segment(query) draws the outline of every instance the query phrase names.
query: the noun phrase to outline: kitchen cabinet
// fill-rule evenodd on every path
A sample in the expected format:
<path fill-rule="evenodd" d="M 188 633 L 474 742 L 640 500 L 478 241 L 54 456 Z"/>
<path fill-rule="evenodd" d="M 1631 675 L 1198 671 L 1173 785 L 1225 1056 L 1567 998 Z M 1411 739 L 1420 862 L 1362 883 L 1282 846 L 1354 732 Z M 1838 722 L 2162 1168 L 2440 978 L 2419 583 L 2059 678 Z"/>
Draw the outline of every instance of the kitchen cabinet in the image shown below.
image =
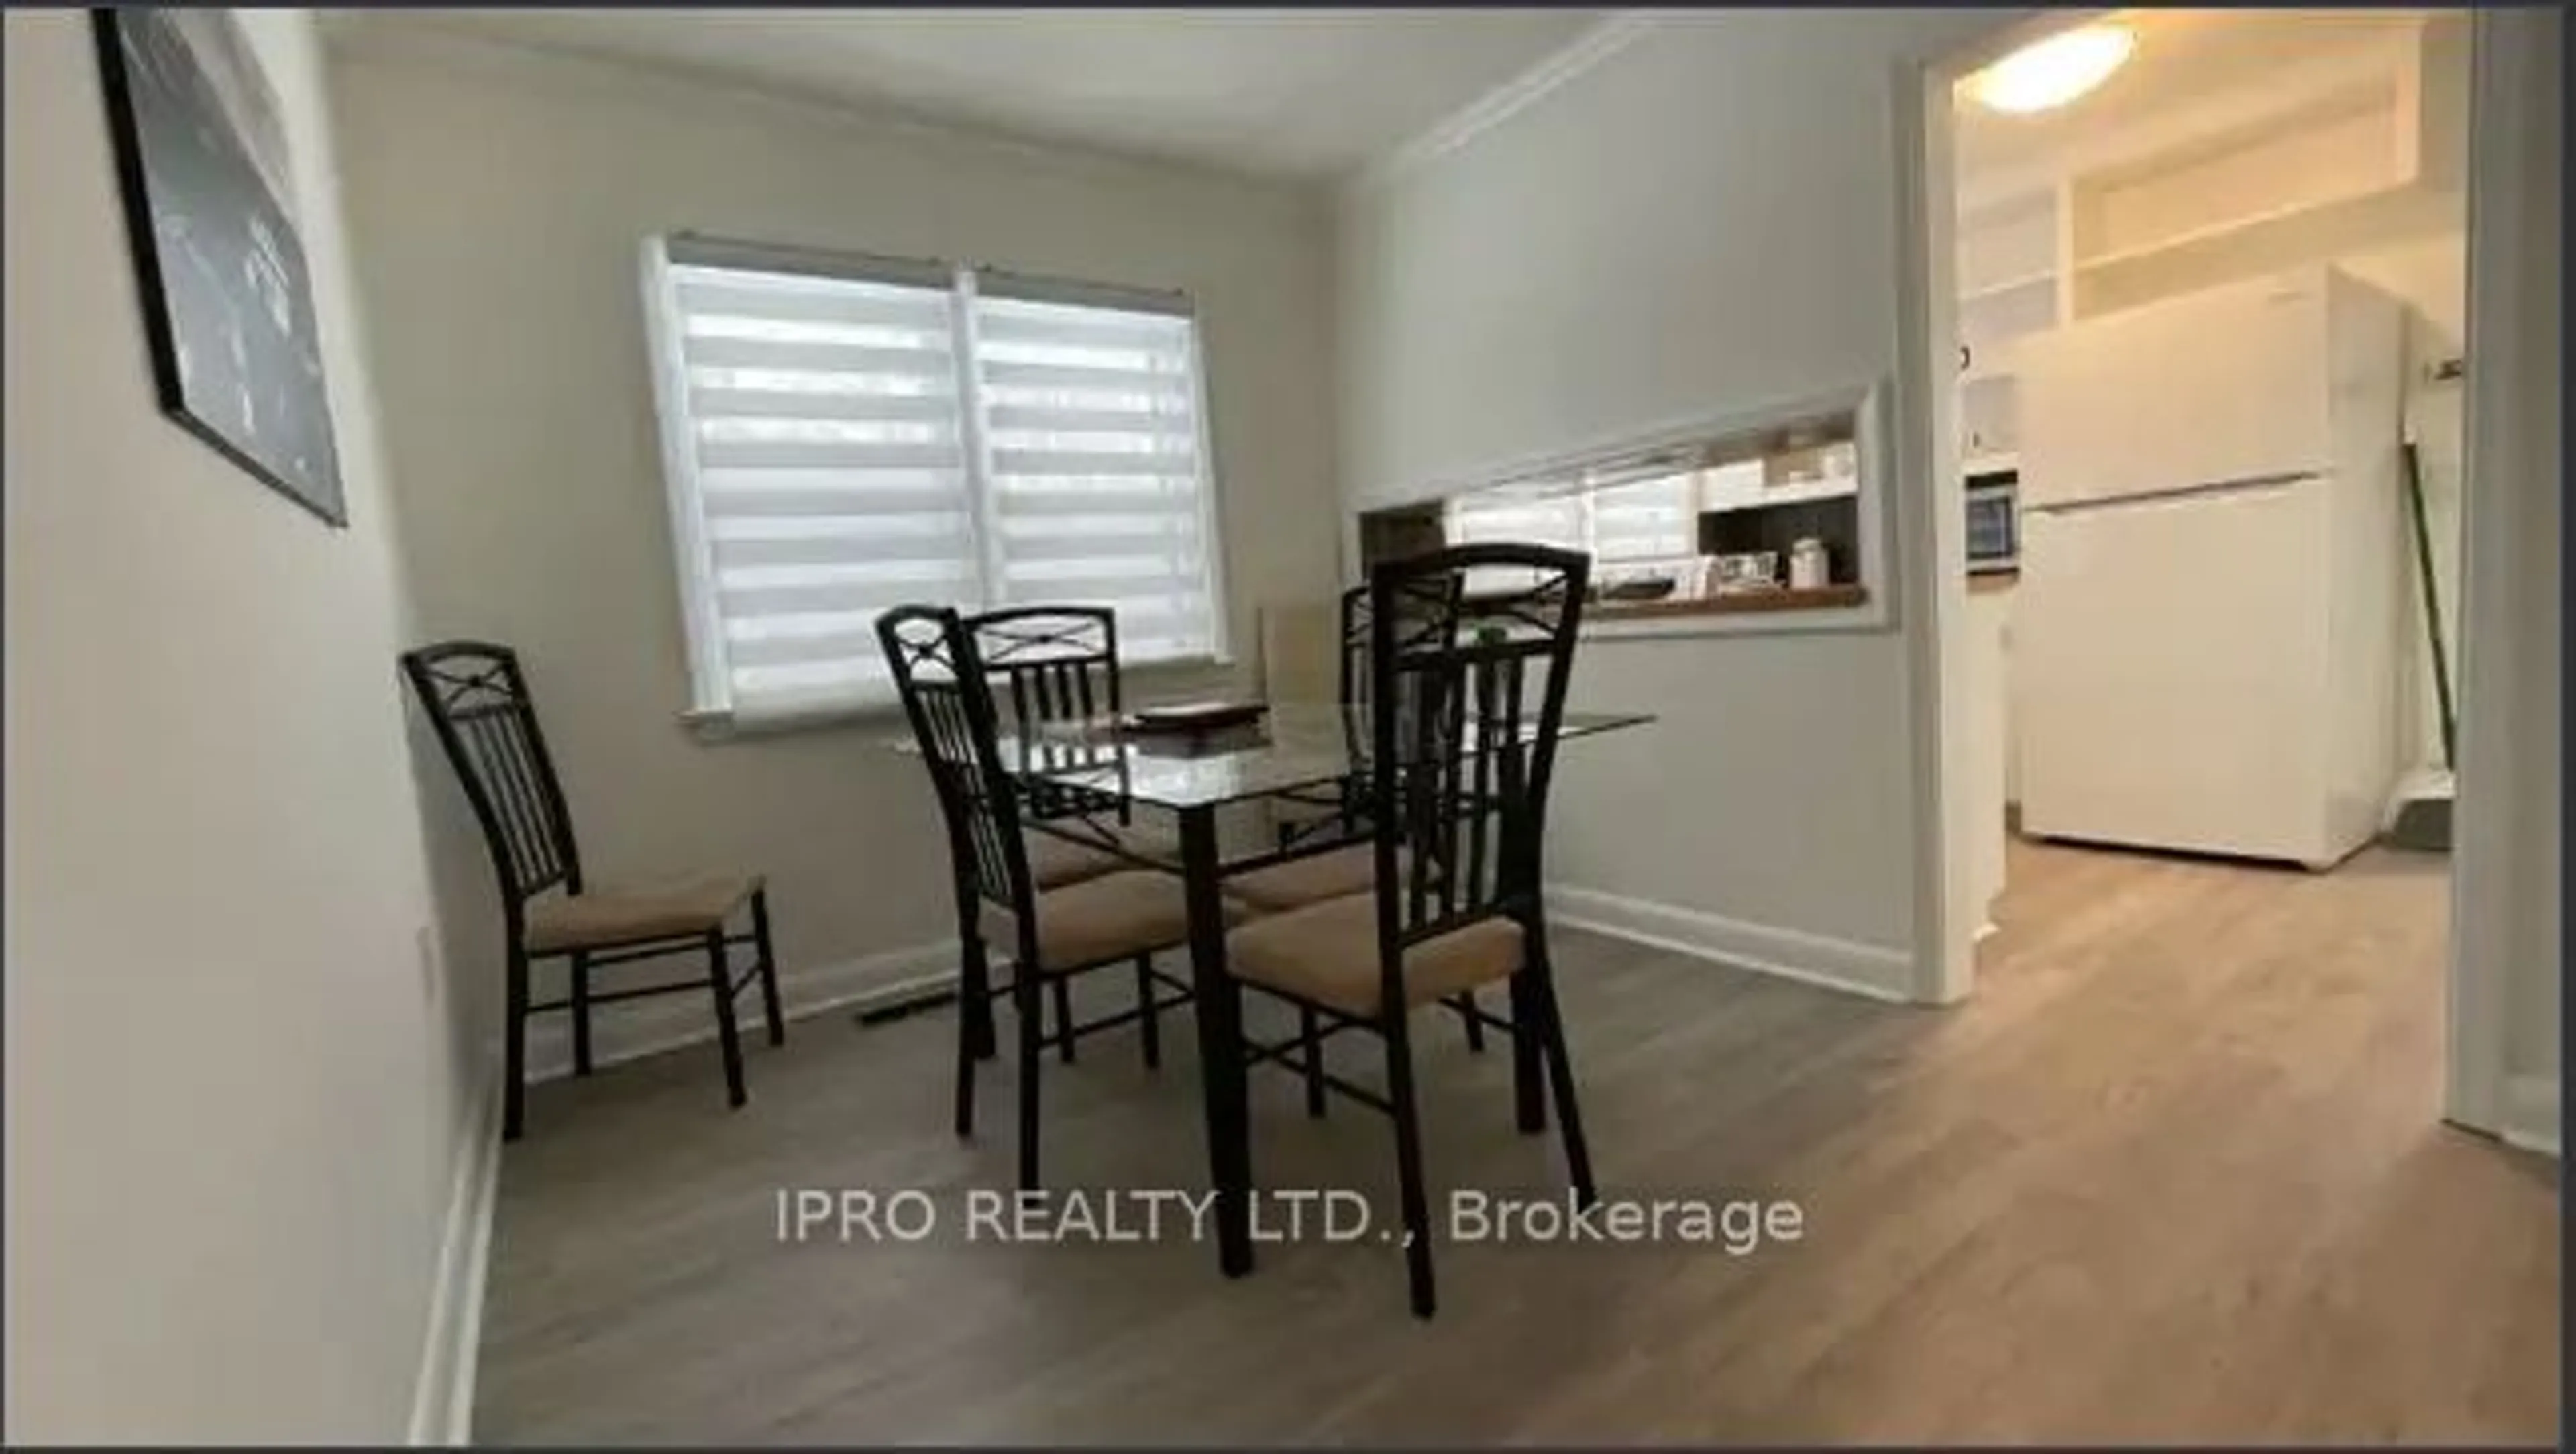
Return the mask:
<path fill-rule="evenodd" d="M 1858 495 L 1859 483 L 1856 473 L 1831 474 L 1815 480 L 1774 482 L 1766 476 L 1763 462 L 1758 459 L 1703 472 L 1702 512 L 1719 513 L 1796 504 Z"/>
<path fill-rule="evenodd" d="M 2428 12 L 2360 46 L 2170 105 L 2157 117 L 2089 133 L 2037 161 L 1961 179 L 1955 254 L 1956 339 L 1964 353 L 1957 381 L 1957 447 L 1985 468 L 2021 449 L 2030 417 L 2042 407 L 2023 387 L 2031 344 L 2056 329 L 2286 268 L 2458 230 L 2465 149 L 2466 18 Z"/>

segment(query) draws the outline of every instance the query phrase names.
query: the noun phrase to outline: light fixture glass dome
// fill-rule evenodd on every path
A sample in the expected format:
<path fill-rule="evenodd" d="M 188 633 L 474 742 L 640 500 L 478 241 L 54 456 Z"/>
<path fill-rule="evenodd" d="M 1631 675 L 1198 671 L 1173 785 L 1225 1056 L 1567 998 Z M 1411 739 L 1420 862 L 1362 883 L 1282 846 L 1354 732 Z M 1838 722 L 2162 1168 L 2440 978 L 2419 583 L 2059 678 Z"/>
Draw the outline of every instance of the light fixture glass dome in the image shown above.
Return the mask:
<path fill-rule="evenodd" d="M 2126 62 L 2135 49 L 2135 35 L 2127 26 L 2102 22 L 2058 34 L 2027 45 L 1970 78 L 1969 91 L 1979 103 L 1995 111 L 2017 114 L 2035 112 L 2067 104 L 2097 87 Z"/>

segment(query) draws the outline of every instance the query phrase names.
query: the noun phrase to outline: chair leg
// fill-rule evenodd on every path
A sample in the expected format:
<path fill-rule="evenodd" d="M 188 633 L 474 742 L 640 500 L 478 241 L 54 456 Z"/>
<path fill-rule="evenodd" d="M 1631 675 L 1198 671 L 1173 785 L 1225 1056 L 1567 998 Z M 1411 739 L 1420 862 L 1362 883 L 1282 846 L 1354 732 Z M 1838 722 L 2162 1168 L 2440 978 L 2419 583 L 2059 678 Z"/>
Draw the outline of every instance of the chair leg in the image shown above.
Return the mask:
<path fill-rule="evenodd" d="M 1452 1002 L 1459 1011 L 1463 1021 L 1466 1044 L 1471 1053 L 1482 1054 L 1486 1047 L 1485 1028 L 1480 1016 L 1480 1007 L 1475 991 L 1469 990 L 1461 994 Z"/>
<path fill-rule="evenodd" d="M 1023 1190 L 1038 1189 L 1040 1173 L 1039 1138 L 1040 1103 L 1039 1084 L 1043 1054 L 1044 1013 L 1039 974 L 1033 966 L 1034 956 L 1025 954 L 1013 968 L 1013 994 L 1017 1029 L 1018 1111 L 1017 1141 L 1018 1183 Z"/>
<path fill-rule="evenodd" d="M 1076 1061 L 1075 1023 L 1070 1000 L 1070 978 L 1066 976 L 1055 978 L 1050 985 L 1054 1015 L 1060 1036 L 1058 1050 L 1060 1061 L 1069 1065 Z"/>
<path fill-rule="evenodd" d="M 1384 1024 L 1387 1091 L 1397 1138 L 1399 1185 L 1411 1306 L 1416 1317 L 1430 1318 L 1436 1310 L 1429 1222 L 1418 1111 L 1414 1090 L 1406 1011 L 1398 1006 Z"/>
<path fill-rule="evenodd" d="M 752 895 L 751 904 L 756 952 L 760 958 L 758 968 L 768 1043 L 774 1047 L 784 1045 L 783 1017 L 765 892 L 765 887 Z"/>
<path fill-rule="evenodd" d="M 709 963 L 710 984 L 714 999 L 729 1107 L 738 1108 L 748 1101 L 744 1085 L 742 1057 L 727 959 L 724 930 L 719 926 L 703 936 Z"/>
<path fill-rule="evenodd" d="M 979 1052 L 989 1054 L 990 1025 L 988 1019 L 981 1026 L 986 1043 L 979 1047 L 978 1038 L 979 1022 L 973 1008 L 979 1002 L 962 984 L 956 1050 L 953 1118 L 955 1134 L 961 1139 L 971 1138 L 974 1131 L 975 1076 Z"/>
<path fill-rule="evenodd" d="M 1542 1078 L 1542 1049 L 1543 1031 L 1534 996 L 1537 984 L 1535 971 L 1527 965 L 1507 981 L 1513 1027 L 1510 1037 L 1516 1126 L 1522 1134 L 1537 1134 L 1545 1129 L 1544 1088 Z"/>
<path fill-rule="evenodd" d="M 516 943 L 515 938 L 508 951 L 505 1020 L 504 1140 L 519 1140 L 523 1130 L 525 1089 L 525 1044 L 529 997 L 529 964 L 524 950 Z"/>
<path fill-rule="evenodd" d="M 572 1021 L 574 1070 L 577 1076 L 589 1076 L 593 1071 L 593 1056 L 590 971 L 590 955 L 583 951 L 576 951 L 569 956 L 567 970 L 570 992 L 570 1013 Z"/>
<path fill-rule="evenodd" d="M 986 948 L 980 936 L 970 926 L 961 938 L 959 1009 L 973 1058 L 979 1061 L 992 1059 L 998 1051 L 993 1005 L 994 998 Z"/>
<path fill-rule="evenodd" d="M 1299 1010 L 1301 1055 L 1304 1062 L 1305 1097 L 1307 1114 L 1312 1118 L 1322 1119 L 1326 1113 L 1326 1094 L 1319 1015 L 1313 1009 L 1300 1006 Z"/>
<path fill-rule="evenodd" d="M 1141 1043 L 1143 1064 L 1150 1069 L 1158 1068 L 1161 1060 L 1160 1047 L 1159 1010 L 1150 954 L 1139 954 L 1134 961 L 1139 1006 Z"/>
<path fill-rule="evenodd" d="M 1534 973 L 1535 989 L 1532 997 L 1539 1012 L 1549 1079 L 1552 1085 L 1571 1184 L 1578 1206 L 1590 1206 L 1597 1197 L 1560 1008 L 1553 986 L 1552 968 L 1541 950 Z"/>

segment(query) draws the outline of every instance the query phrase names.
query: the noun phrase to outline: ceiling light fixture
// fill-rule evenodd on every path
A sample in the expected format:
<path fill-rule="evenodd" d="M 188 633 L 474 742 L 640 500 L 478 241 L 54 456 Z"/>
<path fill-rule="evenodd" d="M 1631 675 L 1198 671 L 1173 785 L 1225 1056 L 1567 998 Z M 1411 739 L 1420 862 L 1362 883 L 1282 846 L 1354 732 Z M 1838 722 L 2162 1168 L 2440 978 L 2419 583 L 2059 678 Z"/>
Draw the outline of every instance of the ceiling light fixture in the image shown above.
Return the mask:
<path fill-rule="evenodd" d="M 1970 95 L 1989 109 L 2010 114 L 2026 114 L 2065 105 L 2100 85 L 2131 57 L 2137 40 L 2128 26 L 2102 22 L 2061 33 L 2027 45 L 1969 78 Z"/>

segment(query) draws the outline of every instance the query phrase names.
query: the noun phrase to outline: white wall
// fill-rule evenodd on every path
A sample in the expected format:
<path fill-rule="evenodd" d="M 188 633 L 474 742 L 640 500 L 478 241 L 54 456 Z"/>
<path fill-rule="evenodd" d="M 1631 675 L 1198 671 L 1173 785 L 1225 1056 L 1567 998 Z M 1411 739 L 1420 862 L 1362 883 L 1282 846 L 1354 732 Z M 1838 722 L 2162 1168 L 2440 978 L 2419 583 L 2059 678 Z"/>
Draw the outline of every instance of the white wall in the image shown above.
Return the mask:
<path fill-rule="evenodd" d="M 1904 292 L 1921 286 L 1900 258 L 1899 141 L 1899 60 L 1936 56 L 2020 18 L 2012 12 L 1741 12 L 1661 14 L 1627 44 L 1473 136 L 1346 197 L 1340 253 L 1344 505 L 1355 510 L 1426 497 L 1521 458 L 1571 451 L 1683 421 L 1895 378 Z M 1902 993 L 1918 920 L 1907 632 L 1928 629 L 1900 609 L 1896 631 L 1585 643 L 1577 672 L 1577 704 L 1652 710 L 1661 720 L 1612 747 L 1568 747 L 1551 826 L 1552 879 L 1633 906 L 1632 924 Z M 1899 531 L 1929 486 L 1899 464 Z"/>
<path fill-rule="evenodd" d="M 2562 532 L 2563 527 L 2564 17 L 2560 11 L 2482 11 L 2478 16 L 2470 246 L 2473 259 L 2470 311 L 2472 377 L 2487 380 L 2470 398 L 2470 476 L 2481 499 L 2498 501 L 2469 520 L 2467 577 L 2477 619 L 2511 625 L 2467 636 L 2463 667 L 2476 708 L 2463 716 L 2453 951 L 2468 971 L 2455 985 L 2451 1114 L 2535 1145 L 2559 1145 L 2563 1066 L 2560 1037 L 2564 960 L 2562 882 Z"/>
<path fill-rule="evenodd" d="M 2518 727 L 2517 748 L 2526 768 L 2525 791 L 2514 806 L 2520 881 L 2509 1073 L 2520 1085 L 2555 1093 L 2563 1077 L 2562 998 L 2565 974 L 2562 889 L 2563 815 L 2551 807 L 2563 803 L 2563 547 L 2566 473 L 2564 454 L 2564 14 L 2551 13 L 2541 33 L 2547 107 L 2535 130 L 2543 140 L 2528 176 L 2534 221 L 2523 233 L 2520 305 L 2536 323 L 2525 343 L 2513 406 L 2522 423 L 2524 455 L 2507 466 L 2523 508 L 2516 513 L 2518 556 L 2511 567 L 2529 631 L 2519 639 L 2507 712 Z M 2543 1113 L 2557 1131 L 2555 1109 Z"/>
<path fill-rule="evenodd" d="M 415 941 L 432 920 L 394 662 L 401 602 L 369 376 L 358 346 L 317 50 L 304 14 L 260 11 L 244 17 L 286 109 L 303 243 L 314 281 L 351 524 L 333 531 L 158 414 L 86 14 L 6 16 L 7 1436 L 13 1441 L 388 1441 L 405 1436 L 446 1212 L 482 1085 L 459 1006 Z"/>
<path fill-rule="evenodd" d="M 964 259 L 1108 282 L 1190 289 L 1201 305 L 1236 651 L 1249 660 L 1258 602 L 1324 597 L 1332 588 L 1329 214 L 1322 199 L 1188 171 L 884 124 L 632 67 L 360 27 L 334 47 L 351 189 L 422 635 L 486 635 L 523 649 L 594 876 L 613 880 L 739 866 L 768 872 L 789 996 L 813 999 L 829 970 L 934 942 L 953 931 L 936 811 L 919 767 L 884 750 L 900 718 L 706 745 L 678 720 L 690 698 L 636 270 L 643 237 L 678 228 L 784 243 Z M 703 1007 L 673 1000 L 675 1020 L 703 1026 Z"/>
<path fill-rule="evenodd" d="M 1970 800 L 2000 818 L 2003 805 L 2018 801 L 2014 735 L 2011 710 L 2010 639 L 2014 591 L 2009 586 L 1973 588 L 1967 596 L 1961 622 L 1964 627 L 1969 735 L 1974 745 Z M 1994 905 L 2007 884 L 2006 834 L 1999 830 L 1976 834 L 1973 901 L 1985 909 L 1984 922 L 1995 922 Z"/>

